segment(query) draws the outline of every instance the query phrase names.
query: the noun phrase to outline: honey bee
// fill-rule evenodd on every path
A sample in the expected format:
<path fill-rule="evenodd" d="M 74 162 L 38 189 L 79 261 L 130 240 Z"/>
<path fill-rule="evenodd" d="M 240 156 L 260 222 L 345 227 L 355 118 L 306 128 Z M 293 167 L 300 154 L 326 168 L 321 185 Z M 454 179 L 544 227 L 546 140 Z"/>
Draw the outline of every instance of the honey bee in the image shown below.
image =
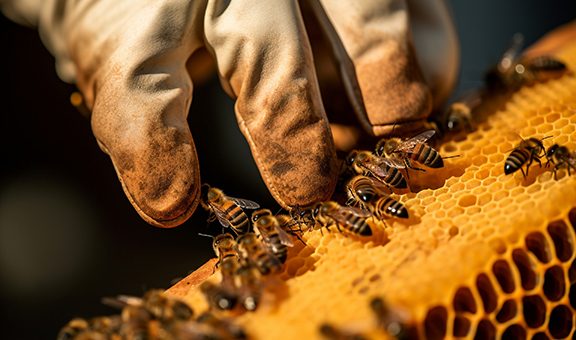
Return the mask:
<path fill-rule="evenodd" d="M 550 56 L 545 55 L 527 59 L 520 57 L 524 40 L 522 34 L 515 34 L 509 47 L 505 52 L 499 61 L 496 67 L 489 71 L 486 78 L 488 87 L 494 90 L 495 89 L 503 88 L 509 90 L 516 90 L 524 85 L 530 85 L 536 82 L 541 82 L 556 78 L 564 74 L 567 70 L 566 64 Z"/>
<path fill-rule="evenodd" d="M 257 236 L 260 236 L 268 246 L 271 252 L 279 259 L 281 263 L 285 263 L 287 257 L 288 247 L 293 247 L 294 245 L 291 238 L 286 231 L 282 229 L 279 222 L 275 216 L 273 216 L 271 211 L 267 209 L 260 209 L 252 213 L 252 219 L 254 230 Z"/>
<path fill-rule="evenodd" d="M 576 170 L 576 152 L 572 152 L 566 147 L 555 144 L 548 148 L 546 154 L 547 160 L 546 166 L 548 166 L 551 162 L 554 166 L 553 170 L 554 174 L 554 178 L 557 179 L 557 170 L 563 167 L 567 169 L 569 175 L 571 175 L 571 169 Z"/>
<path fill-rule="evenodd" d="M 348 205 L 357 204 L 364 209 L 368 209 L 375 216 L 380 219 L 384 219 L 385 215 L 398 218 L 408 218 L 408 212 L 404 205 L 391 197 L 386 192 L 386 187 L 381 183 L 369 177 L 357 175 L 348 182 L 346 187 L 348 199 L 347 203 Z"/>
<path fill-rule="evenodd" d="M 122 339 L 145 339 L 156 338 L 157 334 L 159 331 L 159 324 L 157 320 L 153 320 L 152 315 L 141 306 L 127 305 L 122 310 L 121 317 L 122 323 L 120 333 Z"/>
<path fill-rule="evenodd" d="M 526 140 L 522 140 L 517 147 L 513 149 L 509 156 L 505 159 L 504 171 L 506 175 L 511 174 L 519 170 L 520 170 L 525 178 L 527 175 L 531 164 L 535 161 L 541 166 L 540 158 L 546 154 L 545 148 L 542 142 L 545 139 L 551 137 L 549 136 L 540 140 L 532 137 Z M 526 163 L 526 172 L 521 168 Z"/>
<path fill-rule="evenodd" d="M 298 222 L 293 219 L 290 215 L 284 214 L 280 214 L 275 216 L 276 220 L 277 220 L 280 227 L 284 231 L 289 234 L 292 234 L 296 232 L 300 232 L 301 233 L 303 231 Z M 297 229 L 294 229 L 295 226 L 297 226 Z"/>
<path fill-rule="evenodd" d="M 97 340 L 111 339 L 113 340 L 120 339 L 120 333 L 122 322 L 119 316 L 116 315 L 112 316 L 107 316 L 95 317 L 88 321 L 80 318 L 76 318 L 72 320 L 62 328 L 57 337 L 58 340 L 84 339 Z"/>
<path fill-rule="evenodd" d="M 418 168 L 413 166 L 410 161 L 412 160 L 431 168 L 441 168 L 444 166 L 443 159 L 439 152 L 426 143 L 435 134 L 435 130 L 427 130 L 414 137 L 404 140 L 400 138 L 385 138 L 380 140 L 376 146 L 375 154 L 380 157 L 384 157 L 404 163 L 406 167 L 415 170 L 424 171 L 424 169 Z"/>
<path fill-rule="evenodd" d="M 407 183 L 405 177 L 399 170 L 405 168 L 405 164 L 390 159 L 374 156 L 370 151 L 363 151 L 353 150 L 347 157 L 346 162 L 357 174 L 368 175 L 376 178 L 386 184 L 394 188 L 400 189 L 407 188 Z"/>
<path fill-rule="evenodd" d="M 280 214 L 275 216 L 279 224 L 280 228 L 289 234 L 294 236 L 304 244 L 307 243 L 302 239 L 301 235 L 303 232 L 302 225 L 303 223 L 298 222 L 293 219 L 290 215 L 286 214 Z M 310 221 L 304 226 L 308 226 L 312 222 L 310 209 L 307 213 L 311 216 L 306 220 Z"/>
<path fill-rule="evenodd" d="M 68 322 L 60 331 L 57 337 L 57 340 L 68 340 L 76 338 L 80 334 L 89 330 L 89 326 L 88 322 L 84 319 L 80 318 L 75 318 Z"/>
<path fill-rule="evenodd" d="M 367 211 L 351 207 L 344 207 L 333 201 L 319 202 L 315 207 L 312 214 L 316 221 L 323 227 L 328 227 L 335 224 L 338 230 L 340 226 L 351 233 L 363 236 L 372 236 L 372 231 L 365 219 L 371 215 Z"/>
<path fill-rule="evenodd" d="M 408 339 L 408 330 L 404 320 L 399 314 L 392 311 L 382 298 L 378 297 L 374 297 L 370 302 L 370 307 L 376 317 L 378 327 L 388 333 L 392 337 L 398 339 Z"/>
<path fill-rule="evenodd" d="M 267 275 L 273 273 L 281 272 L 282 264 L 279 259 L 270 252 L 258 239 L 255 233 L 250 232 L 239 236 L 237 240 L 238 247 L 238 251 L 243 259 L 245 259 L 254 264 L 258 269 L 262 275 Z"/>
<path fill-rule="evenodd" d="M 158 290 L 150 290 L 141 298 L 133 296 L 121 295 L 115 298 L 105 298 L 102 300 L 104 304 L 114 307 L 122 309 L 129 306 L 139 308 L 149 313 L 151 318 L 154 319 L 164 321 L 179 320 L 186 321 L 191 319 L 194 313 L 191 307 L 184 302 L 178 299 L 166 296 L 162 290 Z"/>
<path fill-rule="evenodd" d="M 259 271 L 253 264 L 246 259 L 241 260 L 241 264 L 237 272 L 240 283 L 239 294 L 242 305 L 247 311 L 253 311 L 257 309 L 261 298 L 262 290 Z"/>
<path fill-rule="evenodd" d="M 410 217 L 405 206 L 400 202 L 389 196 L 382 196 L 375 202 L 373 207 L 372 212 L 376 217 L 382 220 L 387 216 L 406 219 Z"/>
<path fill-rule="evenodd" d="M 197 323 L 209 326 L 213 330 L 217 331 L 221 338 L 228 339 L 236 339 L 240 340 L 248 338 L 244 330 L 239 326 L 235 324 L 230 320 L 225 319 L 217 317 L 211 312 L 203 312 L 196 320 Z"/>
<path fill-rule="evenodd" d="M 447 131 L 455 133 L 465 130 L 470 131 L 472 130 L 473 113 L 482 101 L 483 90 L 477 90 L 467 93 L 458 100 L 450 104 L 446 110 L 444 127 Z"/>
<path fill-rule="evenodd" d="M 290 221 L 284 215 L 279 215 L 279 221 L 284 230 L 289 230 L 286 228 L 291 228 L 292 226 L 297 225 L 300 232 L 303 232 L 302 225 L 307 230 L 311 230 L 314 228 L 315 222 L 312 215 L 313 206 L 305 207 L 295 206 L 289 212 Z"/>
<path fill-rule="evenodd" d="M 206 210 L 214 214 L 210 221 L 212 221 L 214 218 L 218 220 L 222 226 L 231 228 L 238 235 L 248 232 L 250 225 L 248 217 L 242 208 L 249 209 L 257 209 L 261 206 L 254 202 L 246 199 L 235 198 L 227 196 L 219 189 L 218 189 L 205 184 L 202 187 L 202 197 L 201 204 Z"/>
<path fill-rule="evenodd" d="M 204 296 L 208 304 L 212 308 L 222 310 L 230 310 L 234 309 L 238 301 L 238 297 L 236 293 L 224 288 L 223 286 L 212 283 L 207 280 L 200 285 L 200 289 Z"/>
<path fill-rule="evenodd" d="M 330 340 L 365 340 L 366 338 L 362 335 L 345 331 L 338 328 L 328 323 L 322 323 L 319 328 L 319 332 L 325 339 Z"/>
<path fill-rule="evenodd" d="M 238 269 L 238 262 L 239 256 L 236 249 L 237 244 L 232 235 L 225 233 L 214 237 L 213 242 L 213 249 L 218 258 L 216 268 L 219 268 L 221 273 L 222 278 L 221 285 L 223 289 L 232 292 L 236 290 L 235 277 L 236 270 Z"/>

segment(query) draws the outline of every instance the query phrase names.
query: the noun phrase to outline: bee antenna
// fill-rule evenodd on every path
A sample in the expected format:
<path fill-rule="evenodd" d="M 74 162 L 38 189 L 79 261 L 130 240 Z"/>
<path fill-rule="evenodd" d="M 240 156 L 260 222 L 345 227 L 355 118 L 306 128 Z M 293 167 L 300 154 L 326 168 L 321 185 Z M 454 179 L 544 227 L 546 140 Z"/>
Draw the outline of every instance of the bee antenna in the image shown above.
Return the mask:
<path fill-rule="evenodd" d="M 554 137 L 551 135 L 549 135 L 544 137 L 540 140 L 542 141 L 546 139 Z"/>
<path fill-rule="evenodd" d="M 395 128 L 397 125 L 397 123 L 394 123 L 393 126 L 393 128 L 390 134 L 392 136 L 394 136 L 394 132 Z"/>
<path fill-rule="evenodd" d="M 201 188 L 205 188 L 209 189 L 212 187 L 207 183 L 203 183 L 201 186 Z"/>
<path fill-rule="evenodd" d="M 214 236 L 207 234 L 202 233 L 198 233 L 198 235 L 211 238 L 214 239 Z"/>

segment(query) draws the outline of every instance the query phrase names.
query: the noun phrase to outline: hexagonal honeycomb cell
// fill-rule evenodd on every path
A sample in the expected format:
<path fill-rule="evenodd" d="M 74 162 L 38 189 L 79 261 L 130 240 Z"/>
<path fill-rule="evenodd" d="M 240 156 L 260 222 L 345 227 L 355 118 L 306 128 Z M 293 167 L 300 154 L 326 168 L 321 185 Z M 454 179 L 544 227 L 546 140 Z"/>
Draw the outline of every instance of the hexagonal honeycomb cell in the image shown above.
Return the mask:
<path fill-rule="evenodd" d="M 384 298 L 392 309 L 403 315 L 417 338 L 434 339 L 457 337 L 485 339 L 548 339 L 574 337 L 574 313 L 576 309 L 576 175 L 570 176 L 561 169 L 556 180 L 549 168 L 532 166 L 526 179 L 520 173 L 504 176 L 504 158 L 522 138 L 552 136 L 544 141 L 546 147 L 558 142 L 576 151 L 576 76 L 571 72 L 558 79 L 523 88 L 508 97 L 494 98 L 482 104 L 474 122 L 474 131 L 445 139 L 439 150 L 445 156 L 460 155 L 447 161 L 444 168 L 416 174 L 410 178 L 411 192 L 398 197 L 409 209 L 411 217 L 405 221 L 389 220 L 384 224 L 372 221 L 374 236 L 365 240 L 337 232 L 315 231 L 304 234 L 305 244 L 299 242 L 290 251 L 285 271 L 277 277 L 265 280 L 265 294 L 260 308 L 256 312 L 237 315 L 238 321 L 254 339 L 319 339 L 318 326 L 327 323 L 354 330 L 371 338 L 386 338 L 386 334 L 378 328 L 368 303 L 375 295 Z M 211 273 L 209 266 L 170 289 L 168 293 L 183 296 L 198 310 L 208 308 L 196 286 L 199 277 Z M 571 43 L 556 55 L 576 71 L 576 43 Z M 208 280 L 219 281 L 218 272 Z"/>

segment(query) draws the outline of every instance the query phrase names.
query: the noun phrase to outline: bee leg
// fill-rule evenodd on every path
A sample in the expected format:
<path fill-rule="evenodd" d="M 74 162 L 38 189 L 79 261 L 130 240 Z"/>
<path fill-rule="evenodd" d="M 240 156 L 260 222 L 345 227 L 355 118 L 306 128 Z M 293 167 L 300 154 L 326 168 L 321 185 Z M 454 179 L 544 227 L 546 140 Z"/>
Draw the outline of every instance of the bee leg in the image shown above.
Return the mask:
<path fill-rule="evenodd" d="M 520 170 L 522 174 L 524 179 L 526 178 L 526 174 L 523 169 L 524 168 L 520 167 Z"/>
<path fill-rule="evenodd" d="M 336 227 L 338 231 L 338 232 L 342 233 L 342 229 L 341 229 L 339 224 L 337 223 L 335 223 Z"/>
<path fill-rule="evenodd" d="M 528 164 L 526 166 L 526 172 L 524 177 L 526 177 L 527 176 L 529 172 L 529 168 L 531 165 L 534 159 L 534 158 L 531 154 Z"/>
<path fill-rule="evenodd" d="M 352 206 L 355 202 L 355 199 L 351 197 L 349 198 L 348 199 L 345 204 L 348 206 Z"/>
<path fill-rule="evenodd" d="M 557 180 L 557 167 L 554 167 L 553 170 L 554 175 L 554 179 Z"/>
<path fill-rule="evenodd" d="M 535 156 L 537 157 L 534 157 L 534 159 L 539 165 L 541 169 L 542 167 L 542 163 L 539 156 Z"/>
<path fill-rule="evenodd" d="M 306 242 L 302 239 L 300 235 L 296 233 L 294 233 L 294 237 L 295 235 L 297 239 L 305 245 L 306 245 Z"/>

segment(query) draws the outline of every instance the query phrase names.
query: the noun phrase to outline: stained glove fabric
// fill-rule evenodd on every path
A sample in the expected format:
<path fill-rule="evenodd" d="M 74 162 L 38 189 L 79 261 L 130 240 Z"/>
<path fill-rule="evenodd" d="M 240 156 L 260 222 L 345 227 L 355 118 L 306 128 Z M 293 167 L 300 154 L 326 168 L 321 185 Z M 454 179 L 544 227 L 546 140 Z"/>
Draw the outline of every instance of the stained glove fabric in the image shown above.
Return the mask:
<path fill-rule="evenodd" d="M 160 227 L 173 227 L 185 221 L 195 209 L 199 200 L 200 174 L 194 143 L 186 119 L 192 98 L 193 86 L 186 63 L 194 52 L 205 47 L 215 59 L 223 89 L 236 100 L 235 110 L 239 125 L 249 144 L 264 181 L 277 201 L 284 207 L 305 206 L 331 196 L 338 173 L 333 140 L 321 99 L 310 46 L 298 1 L 136 0 L 6 0 L 2 3 L 5 14 L 26 24 L 38 25 L 44 42 L 56 57 L 58 73 L 63 80 L 77 83 L 92 113 L 91 122 L 94 134 L 102 150 L 110 156 L 126 194 L 137 211 L 147 222 Z M 445 70 L 422 73 L 412 45 L 408 7 L 404 0 L 310 0 L 309 4 L 335 54 L 346 90 L 361 125 L 371 134 L 380 135 L 400 125 L 421 123 L 430 112 L 433 98 L 424 77 L 437 89 L 446 92 L 453 84 L 457 60 L 455 38 L 444 4 L 436 1 L 414 0 L 412 6 L 429 9 L 418 14 L 429 22 L 420 27 L 436 28 L 423 34 L 433 36 L 449 48 L 442 51 L 425 51 L 438 60 L 421 59 L 426 67 Z"/>

